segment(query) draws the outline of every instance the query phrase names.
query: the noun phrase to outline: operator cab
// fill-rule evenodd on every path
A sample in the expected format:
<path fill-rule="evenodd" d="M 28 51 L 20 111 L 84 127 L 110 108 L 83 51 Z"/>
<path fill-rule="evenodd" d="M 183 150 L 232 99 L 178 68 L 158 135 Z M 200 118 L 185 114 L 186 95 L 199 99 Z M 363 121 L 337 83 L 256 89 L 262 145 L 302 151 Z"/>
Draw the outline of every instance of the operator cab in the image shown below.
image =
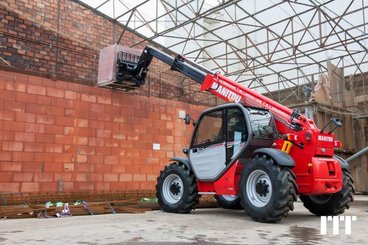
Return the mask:
<path fill-rule="evenodd" d="M 247 107 L 239 103 L 233 103 L 215 107 L 207 110 L 202 113 L 196 125 L 188 154 L 193 169 L 198 179 L 202 181 L 212 181 L 218 178 L 234 163 L 239 159 L 248 159 L 255 149 L 266 147 L 271 147 L 274 139 L 274 134 L 275 130 L 273 118 L 269 111 L 261 108 Z"/>

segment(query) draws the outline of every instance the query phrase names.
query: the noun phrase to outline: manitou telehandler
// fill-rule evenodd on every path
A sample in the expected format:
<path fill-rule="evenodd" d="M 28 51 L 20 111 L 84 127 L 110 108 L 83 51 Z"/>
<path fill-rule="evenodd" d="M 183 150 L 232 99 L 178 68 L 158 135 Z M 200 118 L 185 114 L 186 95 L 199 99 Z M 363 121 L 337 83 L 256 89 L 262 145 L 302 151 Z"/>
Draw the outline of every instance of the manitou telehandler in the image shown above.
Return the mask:
<path fill-rule="evenodd" d="M 243 207 L 254 220 L 262 222 L 277 222 L 286 217 L 298 195 L 308 210 L 317 215 L 337 215 L 343 213 L 353 199 L 354 188 L 347 161 L 334 154 L 334 149 L 342 146 L 341 142 L 335 139 L 333 131 L 342 125 L 338 118 L 331 118 L 330 122 L 320 130 L 313 121 L 298 113 L 219 74 L 213 72 L 178 55 L 174 58 L 160 50 L 147 46 L 143 51 L 137 63 L 118 58 L 117 80 L 134 82 L 138 86 L 143 86 L 152 58 L 156 58 L 171 66 L 171 69 L 179 72 L 201 84 L 201 90 L 208 91 L 230 103 L 205 110 L 199 117 L 188 149 L 183 150 L 187 158 L 177 157 L 171 158 L 171 163 L 162 170 L 157 180 L 157 196 L 159 204 L 164 211 L 178 213 L 189 213 L 198 203 L 200 195 L 207 194 L 214 195 L 220 206 L 235 209 Z M 186 123 L 189 124 L 190 118 L 186 116 Z"/>

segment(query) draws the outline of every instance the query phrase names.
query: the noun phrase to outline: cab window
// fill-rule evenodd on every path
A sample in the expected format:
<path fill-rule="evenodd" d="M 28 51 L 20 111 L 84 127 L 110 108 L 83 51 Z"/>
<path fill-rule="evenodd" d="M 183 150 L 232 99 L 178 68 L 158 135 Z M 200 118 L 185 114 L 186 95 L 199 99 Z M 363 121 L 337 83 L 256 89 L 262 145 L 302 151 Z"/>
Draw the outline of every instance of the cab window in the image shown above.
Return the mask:
<path fill-rule="evenodd" d="M 221 110 L 217 111 L 211 112 L 203 116 L 197 129 L 193 143 L 193 146 L 204 145 L 208 145 L 225 141 L 223 122 L 223 111 Z"/>

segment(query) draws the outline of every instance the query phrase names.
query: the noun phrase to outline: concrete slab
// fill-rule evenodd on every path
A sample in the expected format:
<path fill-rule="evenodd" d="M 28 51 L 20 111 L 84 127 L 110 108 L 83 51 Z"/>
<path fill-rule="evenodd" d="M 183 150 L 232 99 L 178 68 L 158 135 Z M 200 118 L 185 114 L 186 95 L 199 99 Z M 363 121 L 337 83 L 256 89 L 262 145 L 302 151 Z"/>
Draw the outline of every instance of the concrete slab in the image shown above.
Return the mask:
<path fill-rule="evenodd" d="M 9 220 L 0 221 L 0 244 L 93 244 L 154 245 L 201 244 L 311 244 L 347 244 L 352 243 L 365 244 L 368 239 L 367 227 L 368 221 L 368 206 L 354 206 L 346 212 L 344 216 L 357 216 L 357 221 L 352 221 L 352 235 L 345 235 L 344 222 L 340 221 L 339 235 L 332 235 L 332 222 L 327 223 L 327 235 L 320 235 L 320 218 L 309 213 L 300 202 L 296 202 L 294 211 L 290 213 L 288 218 L 278 224 L 266 224 L 254 222 L 242 211 L 224 210 L 219 208 L 194 210 L 191 214 L 172 214 L 159 211 L 154 211 L 141 214 L 125 214 L 85 216 L 66 218 Z"/>

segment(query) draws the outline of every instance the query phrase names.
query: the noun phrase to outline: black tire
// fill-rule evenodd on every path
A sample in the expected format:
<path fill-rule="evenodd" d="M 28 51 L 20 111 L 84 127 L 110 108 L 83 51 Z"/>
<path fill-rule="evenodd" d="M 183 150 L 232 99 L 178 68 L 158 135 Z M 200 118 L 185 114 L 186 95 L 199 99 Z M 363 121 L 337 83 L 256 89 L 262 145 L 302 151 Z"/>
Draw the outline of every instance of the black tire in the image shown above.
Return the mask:
<path fill-rule="evenodd" d="M 240 183 L 240 196 L 242 204 L 246 212 L 253 220 L 266 223 L 279 222 L 288 215 L 289 211 L 294 209 L 293 203 L 297 198 L 297 186 L 295 180 L 295 176 L 289 168 L 280 166 L 271 158 L 269 156 L 260 154 L 253 157 L 249 164 L 246 164 L 243 171 Z"/>
<path fill-rule="evenodd" d="M 198 188 L 194 174 L 182 163 L 175 162 L 167 166 L 165 166 L 164 170 L 160 172 L 160 176 L 157 178 L 156 193 L 157 199 L 160 206 L 164 211 L 174 213 L 189 213 L 199 202 Z"/>
<path fill-rule="evenodd" d="M 335 216 L 344 213 L 345 210 L 349 208 L 349 204 L 353 201 L 353 196 L 355 189 L 353 184 L 354 182 L 350 174 L 347 170 L 343 170 L 343 185 L 341 191 L 330 195 L 318 195 L 316 196 L 300 195 L 300 199 L 301 199 L 303 203 L 305 208 L 306 208 L 312 213 L 318 216 Z"/>
<path fill-rule="evenodd" d="M 221 207 L 225 209 L 242 209 L 240 198 L 239 196 L 221 195 L 216 195 L 214 196 L 216 200 L 220 207 Z"/>

